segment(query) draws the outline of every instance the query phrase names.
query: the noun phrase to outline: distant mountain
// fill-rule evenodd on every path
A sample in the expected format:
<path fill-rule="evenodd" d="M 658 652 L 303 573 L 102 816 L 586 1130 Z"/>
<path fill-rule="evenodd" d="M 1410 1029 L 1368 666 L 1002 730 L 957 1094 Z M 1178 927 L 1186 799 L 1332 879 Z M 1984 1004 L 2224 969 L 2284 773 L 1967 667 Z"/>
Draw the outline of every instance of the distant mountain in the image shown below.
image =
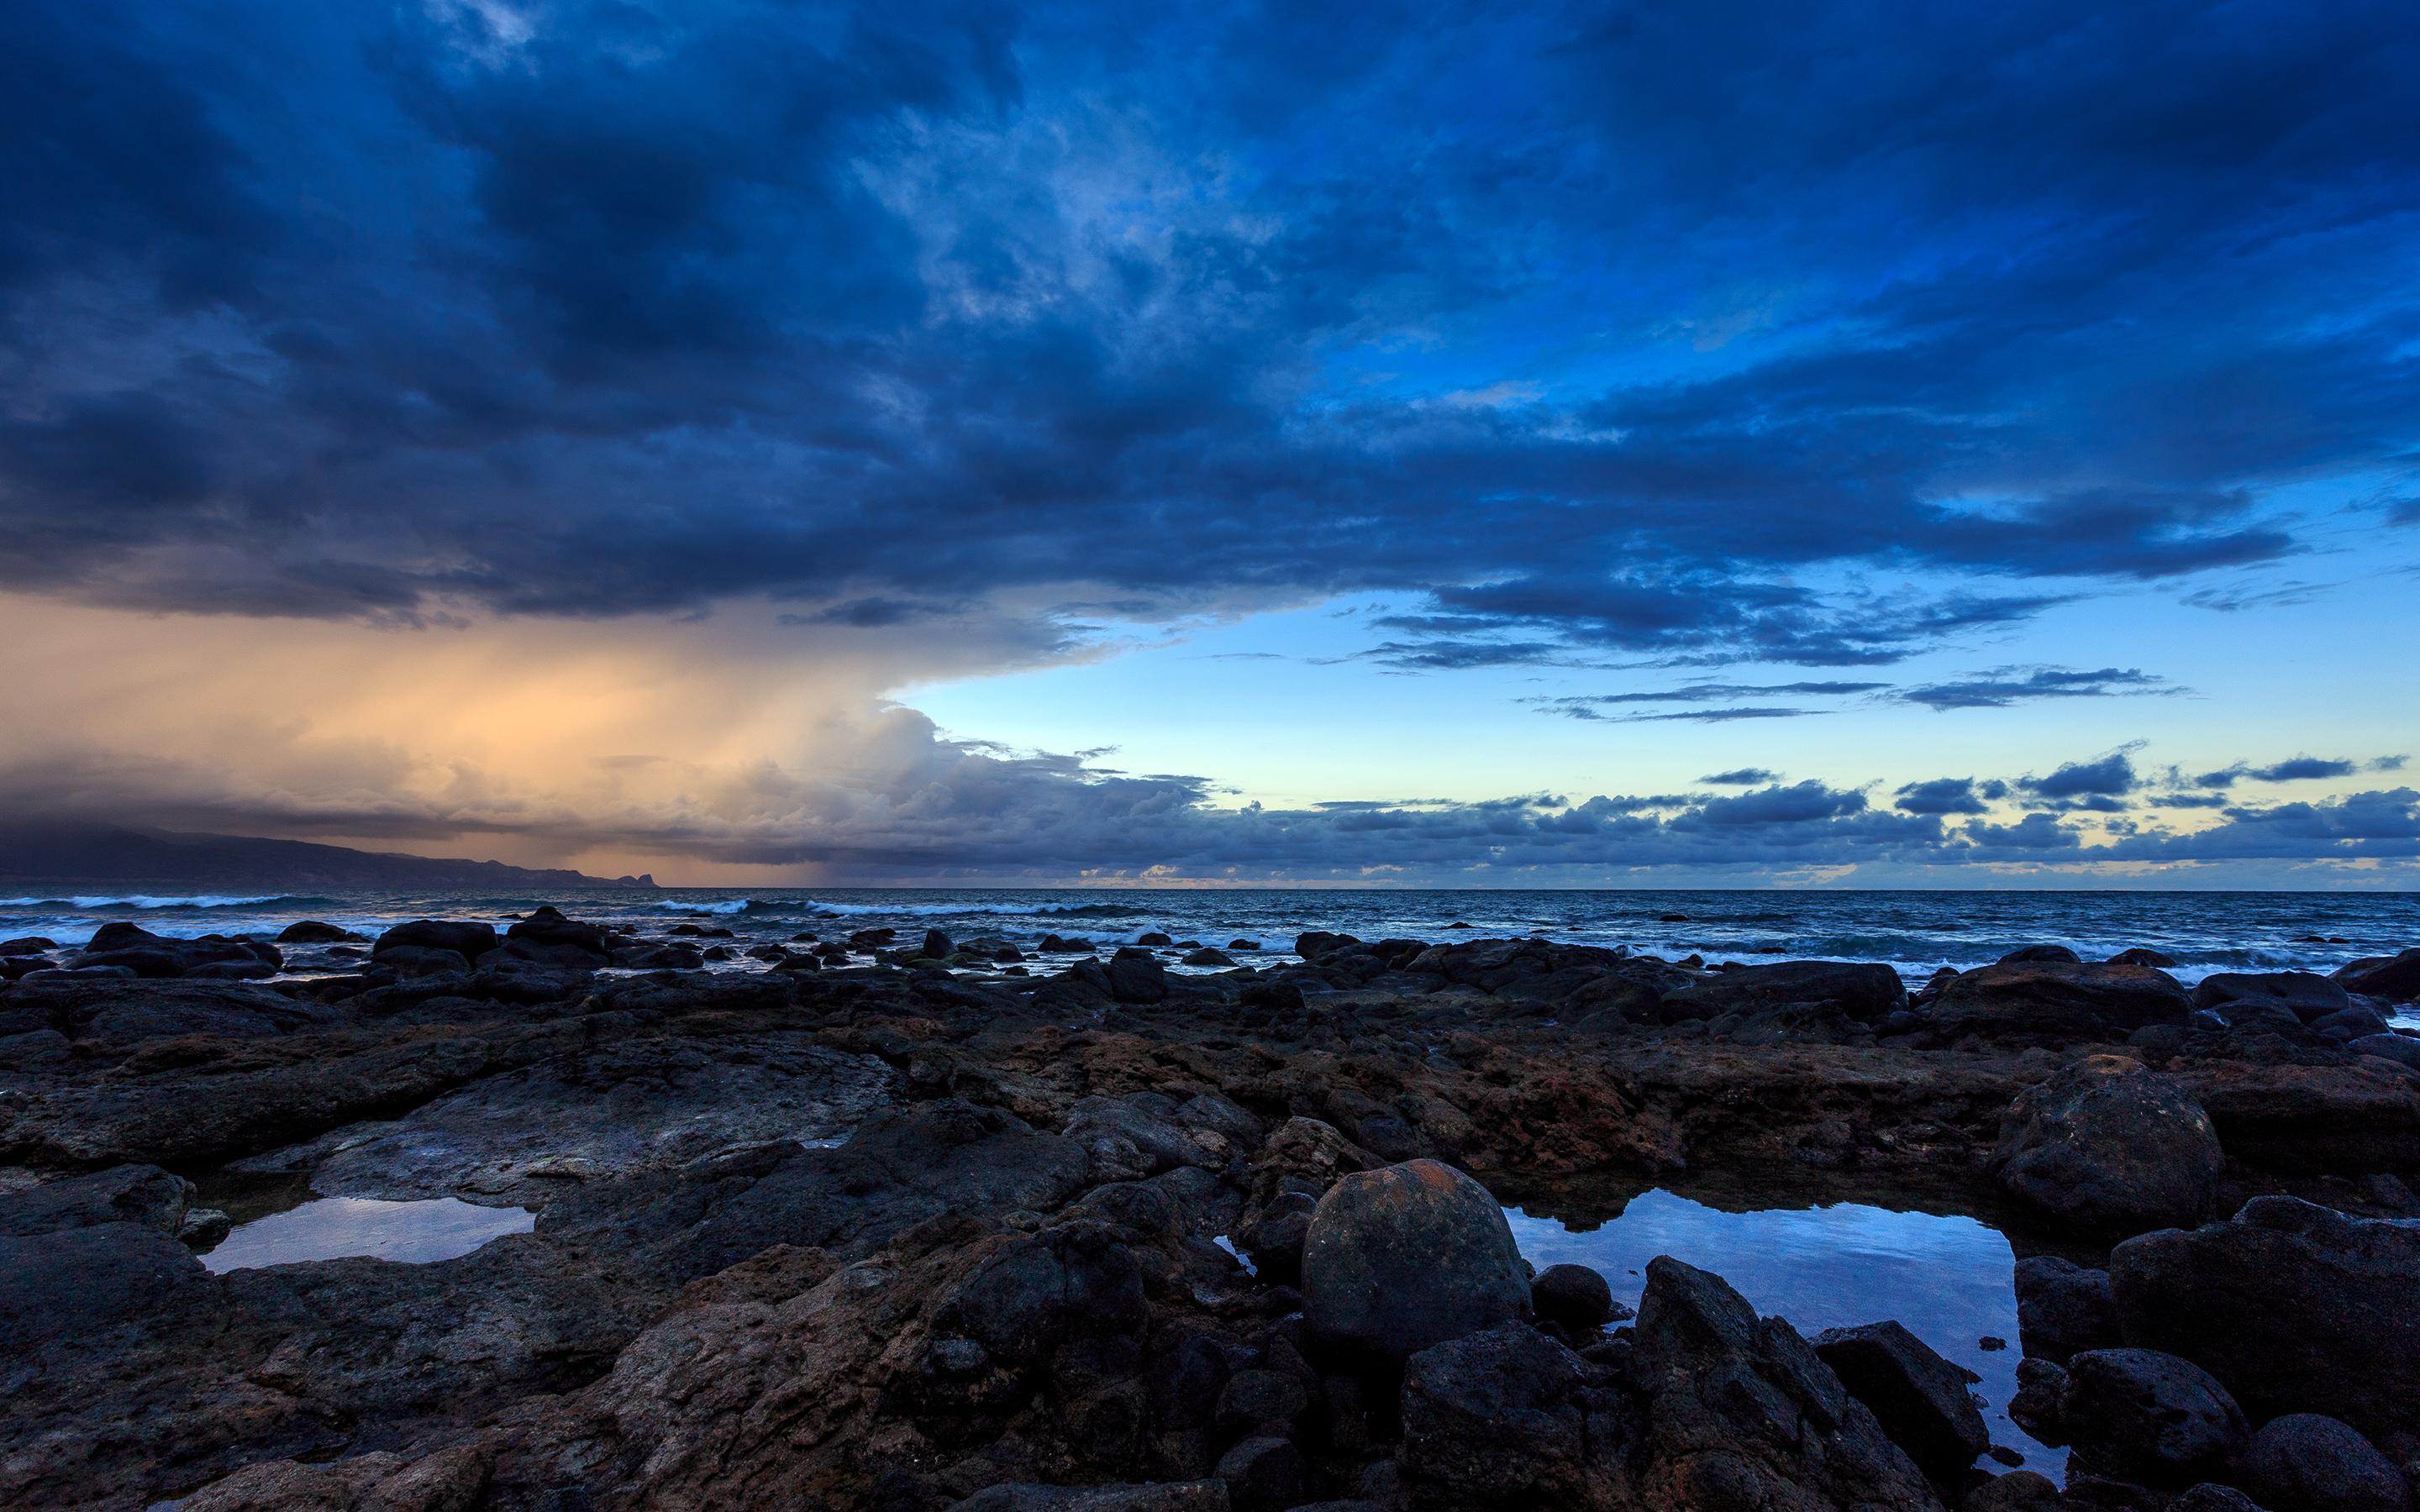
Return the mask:
<path fill-rule="evenodd" d="M 38 886 L 59 891 L 116 887 L 203 887 L 296 893 L 318 888 L 491 888 L 500 890 L 657 887 L 650 875 L 604 879 L 567 870 L 526 869 L 491 861 L 431 858 L 289 841 L 164 831 L 90 824 L 0 821 L 0 890 L 22 892 Z"/>

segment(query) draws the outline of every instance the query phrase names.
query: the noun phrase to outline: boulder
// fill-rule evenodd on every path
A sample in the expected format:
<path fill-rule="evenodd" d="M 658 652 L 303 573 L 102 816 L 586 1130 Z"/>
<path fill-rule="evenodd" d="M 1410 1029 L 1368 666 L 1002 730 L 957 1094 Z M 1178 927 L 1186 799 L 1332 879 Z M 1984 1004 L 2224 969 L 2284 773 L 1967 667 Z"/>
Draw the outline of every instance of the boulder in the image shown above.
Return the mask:
<path fill-rule="evenodd" d="M 1182 958 L 1182 964 L 1198 967 L 1233 967 L 1236 964 L 1231 955 L 1216 948 L 1204 948 L 1192 951 Z"/>
<path fill-rule="evenodd" d="M 1931 1006 L 1934 1030 L 1944 1035 L 2039 1036 L 2083 1040 L 2155 1024 L 2184 1024 L 2190 1007 L 2185 988 L 2166 973 L 2142 965 L 2039 962 L 1992 965 L 1965 972 L 1943 983 Z"/>
<path fill-rule="evenodd" d="M 2164 953 L 2151 949 L 2138 947 L 2127 949 L 2108 959 L 2110 964 L 2132 964 L 2165 969 L 2175 968 L 2180 963 Z"/>
<path fill-rule="evenodd" d="M 2420 948 L 2412 948 L 2394 956 L 2360 959 L 2335 972 L 2332 979 L 2346 991 L 2380 998 L 2392 1003 L 2405 1003 L 2420 997 Z"/>
<path fill-rule="evenodd" d="M 1232 1376 L 1218 1394 L 1213 1415 L 1213 1423 L 1230 1436 L 1243 1437 L 1259 1430 L 1287 1436 L 1310 1407 L 1310 1395 L 1304 1383 L 1289 1375 L 1264 1369 L 1246 1369 Z"/>
<path fill-rule="evenodd" d="M 2059 1419 L 2079 1458 L 2096 1472 L 2156 1488 L 2181 1489 L 2224 1469 L 2244 1445 L 2249 1430 L 2243 1412 L 2220 1381 L 2188 1360 L 2150 1350 L 2120 1349 L 2083 1351 L 2070 1359 L 2059 1406 Z"/>
<path fill-rule="evenodd" d="M 2354 1428 L 2333 1418 L 2309 1412 L 2275 1417 L 2250 1437 L 2237 1478 L 2242 1489 L 2267 1505 L 2310 1512 L 2411 1512 L 2413 1499 L 2403 1473 Z"/>
<path fill-rule="evenodd" d="M 1255 1435 L 1238 1442 L 1218 1460 L 1215 1473 L 1217 1482 L 1223 1482 L 1233 1512 L 1283 1512 L 1307 1502 L 1311 1480 L 1310 1468 L 1299 1449 L 1286 1438 Z"/>
<path fill-rule="evenodd" d="M 1567 1263 L 1551 1266 L 1537 1275 L 1530 1286 L 1532 1312 L 1542 1321 L 1553 1321 L 1572 1330 L 1602 1327 L 1619 1318 L 1632 1317 L 1630 1310 L 1614 1303 L 1608 1283 L 1599 1271 L 1584 1266 Z"/>
<path fill-rule="evenodd" d="M 1947 1480 L 1967 1468 L 1991 1443 L 1978 1399 L 1967 1388 L 1981 1377 L 1942 1358 L 1899 1322 L 1893 1321 L 1823 1331 L 1813 1341 L 1816 1353 L 1854 1396 L 1872 1412 L 1884 1432 L 1935 1481 Z"/>
<path fill-rule="evenodd" d="M 2213 1373 L 2257 1419 L 2313 1411 L 2342 1420 L 2374 1439 L 2420 1432 L 2420 1230 L 2394 1222 L 2357 1219 L 2288 1196 L 2258 1196 L 2226 1223 L 2139 1235 L 2112 1250 L 2110 1273 L 2121 1327 L 2128 1344 L 2183 1356 Z"/>
<path fill-rule="evenodd" d="M 1720 1277 L 1665 1256 L 1651 1260 L 1631 1354 L 1630 1375 L 1649 1397 L 1644 1469 L 1634 1504 L 1674 1509 L 1853 1507 L 1897 1512 L 1937 1512 L 1941 1503 L 1915 1462 L 1886 1437 L 1875 1418 L 1784 1319 L 1759 1319 L 1745 1301 Z"/>
<path fill-rule="evenodd" d="M 2058 1257 L 2038 1256 L 2020 1260 L 2015 1267 L 2015 1289 L 2019 1311 L 2020 1343 L 2024 1355 L 2064 1365 L 2075 1352 L 2121 1347 L 2125 1342 L 2119 1327 L 2109 1274 L 2103 1271 L 2086 1269 Z"/>
<path fill-rule="evenodd" d="M 263 964 L 275 967 L 283 959 L 270 945 L 256 949 L 244 943 L 221 939 L 191 940 L 155 935 L 133 923 L 120 920 L 102 925 L 70 964 L 79 966 L 124 965 L 145 978 L 175 978 L 204 964 L 227 964 L 248 966 Z"/>
<path fill-rule="evenodd" d="M 187 1180 L 149 1165 L 128 1165 L 0 1195 L 0 1235 L 20 1237 L 116 1223 L 135 1223 L 172 1236 L 178 1234 L 194 1188 Z"/>
<path fill-rule="evenodd" d="M 456 950 L 422 946 L 398 946 L 387 949 L 375 957 L 375 972 L 391 975 L 392 980 L 411 980 L 446 972 L 468 974 L 472 963 Z"/>
<path fill-rule="evenodd" d="M 154 1319 L 221 1305 L 215 1279 L 178 1240 L 145 1223 L 111 1223 L 22 1236 L 0 1236 L 0 1362 L 54 1340 L 72 1340 L 123 1327 L 141 1329 Z"/>
<path fill-rule="evenodd" d="M 2371 1056 L 2389 1060 L 2400 1065 L 2420 1069 L 2420 1039 L 2387 1032 L 2356 1038 L 2348 1042 L 2346 1048 L 2357 1055 Z"/>
<path fill-rule="evenodd" d="M 2191 1007 L 2217 1011 L 2235 1022 L 2242 1012 L 2237 1004 L 2285 1008 L 2305 1024 L 2350 1007 L 2346 986 L 2314 973 L 2220 974 L 2206 978 L 2192 990 Z"/>
<path fill-rule="evenodd" d="M 2239 1489 L 2212 1482 L 2204 1482 L 2189 1489 L 2169 1504 L 2166 1512 L 2269 1512 Z"/>
<path fill-rule="evenodd" d="M 230 960 L 206 963 L 184 969 L 178 975 L 184 980 L 265 980 L 277 975 L 277 968 L 258 960 L 237 961 Z"/>
<path fill-rule="evenodd" d="M 288 926 L 277 935 L 279 944 L 325 944 L 354 940 L 362 937 L 339 926 L 321 920 L 302 920 Z"/>
<path fill-rule="evenodd" d="M 2387 1018 L 2373 1008 L 2353 1006 L 2322 1016 L 2309 1023 L 2308 1027 L 2315 1033 L 2346 1041 L 2390 1033 Z"/>
<path fill-rule="evenodd" d="M 1442 1489 L 1453 1505 L 1585 1505 L 1608 1500 L 1589 1484 L 1607 1482 L 1626 1435 L 1617 1401 L 1587 1393 L 1590 1367 L 1568 1348 L 1516 1321 L 1423 1349 L 1408 1359 L 1402 1387 L 1403 1445 L 1399 1458 L 1404 1473 Z"/>
<path fill-rule="evenodd" d="M 929 929 L 924 936 L 919 950 L 922 956 L 937 960 L 945 960 L 957 952 L 957 947 L 946 933 L 939 929 Z"/>
<path fill-rule="evenodd" d="M 1165 1000 L 1169 992 L 1166 969 L 1160 958 L 1147 950 L 1125 946 L 1115 952 L 1107 968 L 1110 995 L 1120 1002 L 1149 1004 Z"/>
<path fill-rule="evenodd" d="M 2099 1232 L 2131 1234 L 2157 1227 L 2197 1223 L 2213 1212 L 2225 1157 L 2217 1134 L 2198 1104 L 2174 1081 L 2127 1056 L 2092 1056 L 2064 1068 L 2017 1097 L 2004 1115 L 1993 1162 L 2002 1186 L 2067 1222 Z"/>
<path fill-rule="evenodd" d="M 1177 1104 L 1160 1094 L 1144 1092 L 1119 1099 L 1094 1096 L 1079 1100 L 1071 1111 L 1063 1135 L 1088 1146 L 1104 1137 L 1124 1138 L 1145 1158 L 1145 1175 L 1187 1165 L 1216 1171 L 1249 1149 L 1215 1128 L 1184 1121 Z"/>
<path fill-rule="evenodd" d="M 2018 1469 L 1988 1480 L 1971 1491 L 1960 1504 L 1960 1512 L 2065 1512 L 2066 1503 L 2057 1484 L 2040 1473 Z"/>
<path fill-rule="evenodd" d="M 1787 1004 L 1831 1001 L 1851 1019 L 1871 1023 L 1906 1005 L 1905 985 L 1893 968 L 1883 964 L 1800 961 L 1748 966 L 1728 971 L 1710 980 L 1662 995 L 1662 1013 L 1666 1022 L 1716 1017 L 1729 1012 L 1748 1012 Z"/>
<path fill-rule="evenodd" d="M 1995 963 L 2002 965 L 2041 963 L 2081 964 L 2081 957 L 2071 948 L 2056 945 L 2037 945 L 2021 948 L 2005 954 Z"/>
<path fill-rule="evenodd" d="M 1338 1354 L 1400 1364 L 1420 1350 L 1529 1315 L 1529 1280 L 1502 1211 L 1489 1193 L 1469 1176 L 1427 1159 L 1341 1177 L 1319 1201 L 1305 1240 L 1302 1263 L 1305 1320 L 1313 1341 Z"/>
<path fill-rule="evenodd" d="M 23 979 L 9 991 L 8 1007 L 27 1015 L 38 1013 L 49 1026 L 75 1040 L 125 1043 L 200 1033 L 233 1039 L 271 1038 L 338 1021 L 336 1011 L 288 998 L 270 988 L 248 982 L 133 980 L 115 974 L 39 974 Z"/>
<path fill-rule="evenodd" d="M 455 951 L 470 963 L 498 946 L 493 925 L 482 922 L 438 921 L 423 919 L 397 925 L 380 934 L 371 948 L 374 958 L 402 947 L 419 947 Z"/>

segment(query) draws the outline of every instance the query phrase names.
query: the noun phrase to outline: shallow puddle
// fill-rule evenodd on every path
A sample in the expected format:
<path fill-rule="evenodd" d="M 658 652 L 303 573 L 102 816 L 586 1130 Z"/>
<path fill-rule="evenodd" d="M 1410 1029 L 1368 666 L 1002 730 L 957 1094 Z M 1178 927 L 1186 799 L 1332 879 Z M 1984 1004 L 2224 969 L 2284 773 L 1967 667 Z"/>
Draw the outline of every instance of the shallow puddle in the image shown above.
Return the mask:
<path fill-rule="evenodd" d="M 462 1256 L 503 1235 L 532 1231 L 536 1214 L 524 1209 L 482 1207 L 449 1198 L 410 1202 L 334 1197 L 315 1199 L 240 1225 L 219 1244 L 200 1257 L 212 1272 L 352 1257 L 366 1257 L 406 1263 L 427 1263 Z"/>
<path fill-rule="evenodd" d="M 1846 1202 L 1795 1209 L 1723 1211 L 1656 1188 L 1630 1198 L 1618 1216 L 1584 1232 L 1509 1207 L 1505 1211 L 1523 1256 L 1539 1269 L 1563 1262 L 1590 1265 L 1606 1276 L 1617 1301 L 1636 1309 L 1643 1289 L 1645 1267 L 1663 1254 L 1725 1277 L 1761 1315 L 1781 1315 L 1810 1338 L 1822 1329 L 1896 1319 L 1943 1356 L 1978 1374 L 1993 1442 L 2024 1454 L 2026 1468 L 2061 1480 L 2066 1453 L 2036 1443 L 2005 1415 L 2020 1357 L 2011 1243 L 2000 1232 L 1975 1218 L 1898 1211 Z M 1986 1336 L 2007 1341 L 2004 1349 L 1985 1351 L 1978 1342 Z M 1985 1458 L 1978 1466 L 1995 1473 L 2003 1468 Z"/>

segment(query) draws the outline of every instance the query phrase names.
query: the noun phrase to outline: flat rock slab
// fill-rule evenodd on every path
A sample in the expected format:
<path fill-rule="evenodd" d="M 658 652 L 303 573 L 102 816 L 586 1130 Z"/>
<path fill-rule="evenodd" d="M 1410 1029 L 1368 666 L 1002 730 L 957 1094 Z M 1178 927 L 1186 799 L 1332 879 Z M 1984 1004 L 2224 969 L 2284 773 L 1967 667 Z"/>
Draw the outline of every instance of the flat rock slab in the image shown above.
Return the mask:
<path fill-rule="evenodd" d="M 841 1137 L 871 1111 L 897 1101 L 899 1075 L 876 1057 L 843 1054 L 817 1046 L 801 1033 L 709 1041 L 662 1039 L 613 1042 L 488 1078 L 438 1098 L 399 1120 L 349 1124 L 309 1142 L 238 1162 L 235 1168 L 254 1173 L 306 1171 L 321 1195 L 402 1200 L 450 1196 L 538 1207 L 578 1183 L 673 1169 L 728 1151 L 789 1139 L 805 1144 Z"/>

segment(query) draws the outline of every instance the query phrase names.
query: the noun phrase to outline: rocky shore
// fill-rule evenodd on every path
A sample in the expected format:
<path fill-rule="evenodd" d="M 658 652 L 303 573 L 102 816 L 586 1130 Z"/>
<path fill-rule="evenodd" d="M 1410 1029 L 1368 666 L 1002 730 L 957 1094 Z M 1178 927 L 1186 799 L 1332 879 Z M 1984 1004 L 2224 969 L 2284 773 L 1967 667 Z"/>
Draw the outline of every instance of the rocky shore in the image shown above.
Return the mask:
<path fill-rule="evenodd" d="M 695 923 L 643 939 L 542 909 L 510 923 L 422 920 L 369 940 L 305 922 L 271 939 L 169 940 L 113 923 L 86 942 L 0 941 L 0 1504 L 203 1512 L 573 1512 L 758 1507 L 814 1512 L 1407 1512 L 1447 1508 L 2406 1510 L 2420 1458 L 2420 1041 L 2388 1023 L 2420 990 L 2420 949 L 2314 974 L 2218 976 L 2186 989 L 2147 950 L 2089 964 L 2052 947 L 1915 984 L 1874 964 L 1678 962 L 1537 939 L 1415 941 L 1303 935 L 1290 962 L 1254 966 L 1253 942 L 904 939 L 888 930 L 747 948 L 766 970 L 701 970 L 733 947 Z M 2001 1471 L 1965 1375 L 1889 1317 L 1810 1337 L 1756 1311 L 1714 1270 L 1653 1261 L 1634 1319 L 1585 1266 L 1528 1272 L 1497 1203 L 1605 1181 L 1690 1179 L 1776 1189 L 1806 1180 L 1944 1192 L 2050 1237 L 2017 1264 L 2022 1388 L 2009 1415 L 2069 1460 Z M 261 1191 L 535 1209 L 535 1229 L 429 1265 L 351 1257 L 212 1272 L 200 1258 Z"/>

